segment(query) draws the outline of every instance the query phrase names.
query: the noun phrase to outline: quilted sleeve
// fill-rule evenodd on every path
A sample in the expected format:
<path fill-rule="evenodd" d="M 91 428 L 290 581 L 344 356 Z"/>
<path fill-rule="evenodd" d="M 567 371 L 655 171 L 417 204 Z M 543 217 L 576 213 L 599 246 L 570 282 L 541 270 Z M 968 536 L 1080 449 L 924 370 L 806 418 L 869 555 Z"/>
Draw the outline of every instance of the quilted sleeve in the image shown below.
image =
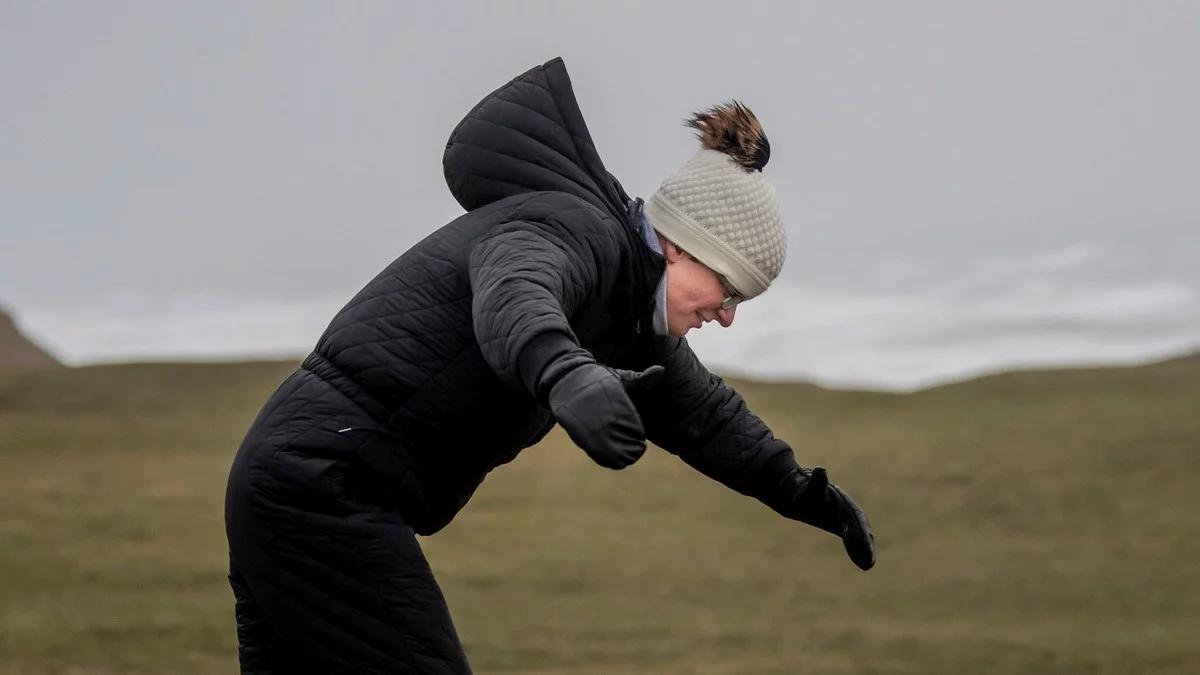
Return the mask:
<path fill-rule="evenodd" d="M 741 395 L 703 365 L 683 338 L 660 338 L 655 361 L 665 366 L 665 372 L 653 388 L 634 398 L 649 439 L 705 475 L 742 494 L 756 498 L 785 517 L 808 521 L 796 501 L 800 484 L 811 472 L 797 465 L 790 446 L 775 436 L 762 419 L 749 410 Z"/>
<path fill-rule="evenodd" d="M 549 390 L 560 377 L 581 364 L 594 361 L 594 357 L 580 346 L 568 319 L 590 303 L 603 302 L 611 292 L 620 264 L 621 248 L 610 222 L 603 221 L 570 228 L 557 223 L 515 221 L 498 226 L 476 245 L 470 256 L 470 274 L 474 331 L 485 361 L 509 386 L 531 393 L 541 405 L 547 405 Z"/>

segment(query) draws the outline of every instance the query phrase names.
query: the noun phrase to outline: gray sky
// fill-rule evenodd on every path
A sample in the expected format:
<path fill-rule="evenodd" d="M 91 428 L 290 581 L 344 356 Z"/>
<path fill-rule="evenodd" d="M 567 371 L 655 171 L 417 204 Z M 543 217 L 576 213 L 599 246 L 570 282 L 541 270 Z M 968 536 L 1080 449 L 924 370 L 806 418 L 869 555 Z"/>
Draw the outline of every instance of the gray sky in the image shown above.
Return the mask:
<path fill-rule="evenodd" d="M 0 7 L 0 297 L 30 334 L 70 361 L 306 351 L 331 314 L 390 259 L 459 212 L 442 180 L 440 158 L 449 131 L 476 101 L 520 71 L 563 55 L 602 158 L 632 194 L 647 195 L 697 147 L 680 122 L 688 112 L 734 96 L 747 102 L 763 121 L 774 150 L 766 174 L 780 192 L 790 236 L 789 257 L 777 289 L 744 308 L 733 330 L 697 336 L 698 349 L 732 370 L 901 386 L 1011 364 L 1133 358 L 1200 344 L 1200 78 L 1200 2 L 1048 2 L 773 3 L 737 5 L 694 0 L 683 3 L 101 3 L 9 2 Z"/>

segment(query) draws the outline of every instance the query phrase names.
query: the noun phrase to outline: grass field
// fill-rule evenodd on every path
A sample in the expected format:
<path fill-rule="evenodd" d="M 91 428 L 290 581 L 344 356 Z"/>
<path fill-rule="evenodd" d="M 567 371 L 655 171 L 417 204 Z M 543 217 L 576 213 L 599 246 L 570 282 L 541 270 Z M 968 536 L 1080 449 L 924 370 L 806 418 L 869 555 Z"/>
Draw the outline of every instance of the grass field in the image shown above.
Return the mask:
<path fill-rule="evenodd" d="M 1142 367 L 1011 373 L 904 395 L 832 391 L 801 385 L 737 383 L 752 405 L 795 449 L 802 464 L 823 464 L 871 516 L 879 547 L 877 567 L 862 574 L 847 560 L 836 538 L 791 521 L 694 473 L 675 458 L 657 450 L 619 474 L 596 468 L 559 433 L 491 476 L 452 526 L 422 542 L 446 594 L 473 665 L 479 673 L 1089 673 L 1200 672 L 1200 356 Z M 294 365 L 289 363 L 130 365 L 0 373 L 0 673 L 221 673 L 237 671 L 231 596 L 226 583 L 222 510 L 225 476 L 233 451 L 261 402 Z"/>

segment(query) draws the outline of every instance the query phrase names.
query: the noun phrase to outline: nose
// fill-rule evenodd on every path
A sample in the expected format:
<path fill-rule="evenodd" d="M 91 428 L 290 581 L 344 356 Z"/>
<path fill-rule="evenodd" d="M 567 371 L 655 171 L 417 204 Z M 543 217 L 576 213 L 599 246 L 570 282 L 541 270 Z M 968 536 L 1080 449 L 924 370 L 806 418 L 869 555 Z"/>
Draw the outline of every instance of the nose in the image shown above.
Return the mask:
<path fill-rule="evenodd" d="M 723 327 L 727 327 L 731 326 L 734 320 L 737 308 L 736 306 L 728 309 L 719 309 L 716 314 L 716 318 L 719 324 Z"/>

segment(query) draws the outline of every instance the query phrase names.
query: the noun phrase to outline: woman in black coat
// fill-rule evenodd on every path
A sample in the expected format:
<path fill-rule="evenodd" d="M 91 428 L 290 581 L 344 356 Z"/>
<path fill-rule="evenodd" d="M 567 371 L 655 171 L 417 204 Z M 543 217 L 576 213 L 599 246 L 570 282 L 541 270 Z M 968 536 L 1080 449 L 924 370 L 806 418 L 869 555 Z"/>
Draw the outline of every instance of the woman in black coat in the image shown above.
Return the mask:
<path fill-rule="evenodd" d="M 443 160 L 447 184 L 467 213 L 431 234 L 385 268 L 336 315 L 310 355 L 275 391 L 251 425 L 232 465 L 226 499 L 226 520 L 242 672 L 470 672 L 441 593 L 414 537 L 438 532 L 463 507 L 488 472 L 539 441 L 557 423 L 599 465 L 619 470 L 640 458 L 648 438 L 703 473 L 777 511 L 840 536 L 853 562 L 867 570 L 874 562 L 873 535 L 860 509 L 818 469 L 804 469 L 732 388 L 706 370 L 681 336 L 708 320 L 731 325 L 738 302 L 762 293 L 779 272 L 786 244 L 773 191 L 760 176 L 770 150 L 754 114 L 734 102 L 691 118 L 705 146 L 646 202 L 630 199 L 602 164 L 578 108 L 564 64 L 556 59 L 526 72 L 483 99 L 452 131 Z"/>

